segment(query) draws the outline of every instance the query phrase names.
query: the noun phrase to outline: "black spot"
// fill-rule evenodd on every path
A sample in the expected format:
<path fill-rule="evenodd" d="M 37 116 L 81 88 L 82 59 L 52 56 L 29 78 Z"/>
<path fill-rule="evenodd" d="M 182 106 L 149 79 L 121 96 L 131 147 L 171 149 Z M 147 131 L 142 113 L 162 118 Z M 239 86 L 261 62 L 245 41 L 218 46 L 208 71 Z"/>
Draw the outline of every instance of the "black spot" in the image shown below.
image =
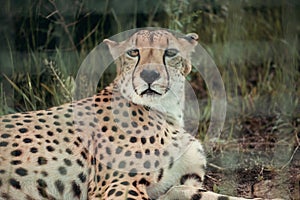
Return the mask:
<path fill-rule="evenodd" d="M 120 136 L 119 134 L 119 139 L 124 140 L 125 138 L 125 136 L 121 134 Z"/>
<path fill-rule="evenodd" d="M 193 173 L 189 174 L 186 174 L 182 176 L 180 180 L 180 184 L 182 184 L 182 185 L 189 179 L 193 179 L 199 182 L 200 184 L 202 181 L 201 177 L 197 174 Z"/>
<path fill-rule="evenodd" d="M 95 102 L 101 102 L 101 98 L 97 97 L 95 100 Z"/>
<path fill-rule="evenodd" d="M 154 136 L 151 136 L 150 139 L 150 143 L 153 144 L 155 143 L 155 139 Z"/>
<path fill-rule="evenodd" d="M 123 128 L 127 128 L 128 127 L 128 123 L 124 122 L 122 122 L 121 125 Z"/>
<path fill-rule="evenodd" d="M 42 171 L 41 174 L 45 177 L 49 176 L 48 175 L 48 173 L 44 171 Z"/>
<path fill-rule="evenodd" d="M 169 152 L 165 150 L 163 153 L 163 156 L 168 156 L 169 154 Z"/>
<path fill-rule="evenodd" d="M 118 176 L 119 172 L 118 174 L 118 171 L 114 171 L 113 174 L 114 177 Z"/>
<path fill-rule="evenodd" d="M 98 165 L 98 171 L 101 172 L 102 170 L 102 166 L 100 162 Z"/>
<path fill-rule="evenodd" d="M 129 157 L 130 155 L 131 157 L 132 152 L 131 154 L 131 150 L 130 152 L 129 150 L 125 152 L 125 156 Z"/>
<path fill-rule="evenodd" d="M 78 177 L 83 184 L 86 180 L 86 176 L 82 171 L 78 176 Z"/>
<path fill-rule="evenodd" d="M 109 155 L 111 155 L 111 149 L 108 147 L 106 147 L 106 153 Z"/>
<path fill-rule="evenodd" d="M 191 200 L 201 200 L 202 196 L 201 194 L 194 194 L 191 198 Z"/>
<path fill-rule="evenodd" d="M 28 138 L 24 138 L 23 141 L 25 143 L 31 143 L 32 141 L 32 139 Z"/>
<path fill-rule="evenodd" d="M 105 179 L 108 180 L 110 178 L 110 174 L 107 173 L 105 176 Z"/>
<path fill-rule="evenodd" d="M 112 131 L 117 132 L 118 130 L 116 126 L 112 126 Z"/>
<path fill-rule="evenodd" d="M 41 126 L 37 125 L 35 125 L 34 128 L 38 130 L 41 130 L 43 128 Z"/>
<path fill-rule="evenodd" d="M 70 142 L 69 138 L 68 137 L 64 137 L 63 140 L 66 142 Z"/>
<path fill-rule="evenodd" d="M 15 171 L 18 175 L 22 176 L 26 176 L 28 174 L 27 170 L 21 167 L 19 169 L 18 167 Z"/>
<path fill-rule="evenodd" d="M 159 182 L 163 176 L 164 171 L 162 167 L 159 171 L 158 180 L 157 181 Z"/>
<path fill-rule="evenodd" d="M 73 153 L 71 149 L 67 148 L 66 151 L 68 154 L 72 155 Z"/>
<path fill-rule="evenodd" d="M 8 138 L 12 135 L 5 133 L 0 136 L 3 138 Z"/>
<path fill-rule="evenodd" d="M 130 138 L 130 142 L 132 143 L 136 143 L 137 142 L 137 138 L 133 136 L 133 137 Z"/>
<path fill-rule="evenodd" d="M 136 111 L 132 111 L 132 116 L 136 116 L 137 114 L 137 112 Z"/>
<path fill-rule="evenodd" d="M 104 118 L 103 116 L 103 121 L 109 121 L 111 119 L 107 116 L 105 116 Z"/>
<path fill-rule="evenodd" d="M 138 193 L 133 190 L 129 190 L 128 193 L 129 194 L 137 197 L 138 195 Z"/>
<path fill-rule="evenodd" d="M 143 127 L 143 130 L 149 130 L 148 126 L 147 125 L 143 125 L 142 129 Z"/>
<path fill-rule="evenodd" d="M 84 165 L 82 161 L 78 159 L 76 161 L 79 166 L 84 167 Z"/>
<path fill-rule="evenodd" d="M 130 185 L 131 184 L 127 181 L 124 181 L 119 184 L 126 186 Z"/>
<path fill-rule="evenodd" d="M 101 178 L 98 174 L 96 178 L 98 179 L 96 180 L 98 184 L 101 180 Z"/>
<path fill-rule="evenodd" d="M 141 140 L 142 144 L 145 144 L 146 142 L 146 138 L 142 137 Z"/>
<path fill-rule="evenodd" d="M 137 175 L 137 170 L 134 168 L 130 170 L 128 174 L 130 177 L 133 177 Z"/>
<path fill-rule="evenodd" d="M 8 142 L 7 142 L 4 141 L 0 142 L 0 147 L 6 147 L 8 144 Z"/>
<path fill-rule="evenodd" d="M 41 179 L 39 179 L 37 180 L 38 186 L 43 188 L 47 187 L 47 183 L 43 180 Z"/>
<path fill-rule="evenodd" d="M 56 121 L 53 123 L 55 126 L 59 126 L 60 124 L 60 122 Z"/>
<path fill-rule="evenodd" d="M 72 183 L 72 188 L 74 196 L 75 197 L 80 198 L 81 192 L 80 186 L 77 184 L 76 183 L 74 180 Z"/>
<path fill-rule="evenodd" d="M 124 195 L 123 194 L 123 192 L 121 191 L 117 191 L 115 195 L 116 197 Z"/>
<path fill-rule="evenodd" d="M 24 133 L 28 132 L 28 129 L 26 128 L 20 128 L 19 131 L 20 133 Z"/>
<path fill-rule="evenodd" d="M 144 167 L 144 168 L 148 169 L 152 166 L 151 165 L 150 161 L 145 161 L 143 165 Z"/>
<path fill-rule="evenodd" d="M 53 118 L 55 119 L 59 119 L 59 116 L 58 115 L 54 115 Z"/>
<path fill-rule="evenodd" d="M 16 127 L 12 124 L 7 124 L 6 123 L 5 128 L 13 128 Z"/>
<path fill-rule="evenodd" d="M 149 184 L 151 183 L 144 178 L 142 178 L 139 182 L 139 184 L 142 184 L 147 186 L 151 185 Z"/>
<path fill-rule="evenodd" d="M 63 195 L 65 186 L 64 185 L 62 181 L 58 180 L 57 179 L 54 183 L 55 186 L 58 191 L 61 195 Z"/>
<path fill-rule="evenodd" d="M 118 166 L 121 170 L 122 169 L 125 168 L 126 164 L 126 162 L 125 161 L 121 161 Z"/>
<path fill-rule="evenodd" d="M 59 141 L 55 139 L 54 138 L 53 143 L 54 143 L 58 145 L 59 143 Z"/>
<path fill-rule="evenodd" d="M 106 132 L 107 131 L 107 127 L 105 126 L 103 126 L 101 130 L 103 131 L 101 132 Z"/>
<path fill-rule="evenodd" d="M 17 189 L 21 189 L 21 187 L 20 182 L 14 179 L 15 178 L 10 178 L 12 179 L 9 179 L 10 185 Z"/>
<path fill-rule="evenodd" d="M 58 128 L 56 128 L 56 131 L 60 133 L 63 131 L 62 129 Z"/>
<path fill-rule="evenodd" d="M 109 136 L 109 141 L 112 142 L 114 141 L 114 137 L 113 136 Z"/>
<path fill-rule="evenodd" d="M 11 152 L 11 155 L 14 156 L 19 156 L 23 153 L 22 152 L 21 150 L 15 150 Z"/>
<path fill-rule="evenodd" d="M 66 159 L 63 159 L 64 163 L 68 166 L 71 166 L 72 164 L 72 162 L 68 159 L 64 158 Z"/>
<path fill-rule="evenodd" d="M 169 169 L 171 169 L 173 166 L 174 162 L 174 158 L 172 157 L 170 157 L 169 165 Z"/>
<path fill-rule="evenodd" d="M 36 134 L 35 137 L 39 139 L 43 138 L 43 136 L 39 134 Z"/>
<path fill-rule="evenodd" d="M 51 146 L 47 146 L 46 149 L 50 152 L 52 152 L 56 149 Z"/>
<path fill-rule="evenodd" d="M 38 119 L 39 122 L 45 123 L 46 121 L 47 120 L 40 118 L 42 119 Z"/>
<path fill-rule="evenodd" d="M 160 155 L 160 151 L 157 149 L 155 149 L 154 152 L 156 156 L 159 156 Z"/>
<path fill-rule="evenodd" d="M 102 186 L 106 186 L 106 181 L 102 181 Z"/>
<path fill-rule="evenodd" d="M 97 158 L 93 157 L 91 159 L 91 165 L 95 165 L 96 163 L 96 159 Z"/>
<path fill-rule="evenodd" d="M 43 157 L 38 157 L 38 163 L 39 165 L 43 165 L 47 164 L 47 159 Z"/>
<path fill-rule="evenodd" d="M 71 115 L 67 113 L 63 115 L 65 116 L 63 117 L 70 118 L 71 116 Z"/>
<path fill-rule="evenodd" d="M 103 98 L 103 102 L 108 102 L 110 100 L 107 98 Z"/>
<path fill-rule="evenodd" d="M 141 117 L 139 117 L 139 121 L 142 122 L 144 122 L 144 119 Z"/>
<path fill-rule="evenodd" d="M 143 112 L 139 109 L 138 108 L 138 113 L 143 116 Z"/>
<path fill-rule="evenodd" d="M 66 175 L 67 173 L 67 171 L 65 167 L 59 167 L 58 170 L 61 175 Z"/>
<path fill-rule="evenodd" d="M 47 131 L 47 135 L 49 136 L 53 136 L 53 132 L 51 131 Z"/>
<path fill-rule="evenodd" d="M 137 159 L 141 159 L 142 157 L 142 152 L 138 151 L 135 152 L 135 156 Z"/>
<path fill-rule="evenodd" d="M 138 127 L 138 123 L 134 121 L 131 122 L 132 127 L 134 127 L 134 128 Z"/>
<path fill-rule="evenodd" d="M 110 190 L 109 189 L 108 196 L 108 197 L 114 194 L 116 190 L 114 188 Z"/>
<path fill-rule="evenodd" d="M 87 158 L 87 157 L 86 153 L 82 151 L 81 154 L 82 158 L 86 160 Z"/>
<path fill-rule="evenodd" d="M 117 147 L 116 150 L 116 154 L 120 154 L 122 152 L 123 148 L 121 147 Z"/>
<path fill-rule="evenodd" d="M 12 165 L 18 165 L 23 163 L 19 160 L 14 160 L 10 162 Z"/>

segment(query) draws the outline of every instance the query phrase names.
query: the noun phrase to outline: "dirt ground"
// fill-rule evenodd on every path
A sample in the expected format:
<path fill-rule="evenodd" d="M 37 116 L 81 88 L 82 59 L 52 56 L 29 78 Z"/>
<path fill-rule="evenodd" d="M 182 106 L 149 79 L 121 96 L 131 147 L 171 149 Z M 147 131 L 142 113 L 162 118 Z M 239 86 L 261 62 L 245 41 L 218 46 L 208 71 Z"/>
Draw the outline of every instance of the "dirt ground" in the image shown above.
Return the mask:
<path fill-rule="evenodd" d="M 279 119 L 275 117 L 270 117 L 266 118 L 258 116 L 252 116 L 244 119 L 240 119 L 239 128 L 241 133 L 237 138 L 230 141 L 225 140 L 215 144 L 205 144 L 208 154 L 208 164 L 207 173 L 205 181 L 205 187 L 209 190 L 224 194 L 241 196 L 250 198 L 259 197 L 266 199 L 277 198 L 296 200 L 300 200 L 300 122 L 300 118 L 289 121 L 293 128 L 289 134 L 283 134 L 282 131 L 288 129 L 280 129 L 283 125 L 275 125 Z M 280 127 L 275 130 L 274 127 Z"/>

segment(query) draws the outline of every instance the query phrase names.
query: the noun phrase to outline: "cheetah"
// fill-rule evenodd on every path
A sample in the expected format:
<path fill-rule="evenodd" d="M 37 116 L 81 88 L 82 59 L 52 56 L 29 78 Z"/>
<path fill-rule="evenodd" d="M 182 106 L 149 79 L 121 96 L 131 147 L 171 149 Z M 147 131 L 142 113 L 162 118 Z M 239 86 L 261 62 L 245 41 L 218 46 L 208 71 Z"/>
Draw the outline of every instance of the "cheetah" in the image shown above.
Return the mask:
<path fill-rule="evenodd" d="M 148 200 L 152 199 L 167 200 L 176 199 L 187 200 L 206 199 L 241 200 L 245 198 L 227 196 L 204 190 L 202 183 L 205 175 L 206 159 L 204 151 L 199 141 L 185 130 L 183 120 L 184 84 L 185 78 L 191 71 L 190 55 L 197 44 L 198 35 L 194 33 L 188 34 L 184 37 L 178 37 L 165 30 L 139 30 L 124 41 L 118 42 L 107 39 L 103 40 L 117 64 L 117 76 L 112 83 L 96 95 L 49 109 L 1 116 L 0 122 L 0 199 L 15 200 L 36 200 L 43 199 L 58 200 L 89 199 L 112 200 Z"/>

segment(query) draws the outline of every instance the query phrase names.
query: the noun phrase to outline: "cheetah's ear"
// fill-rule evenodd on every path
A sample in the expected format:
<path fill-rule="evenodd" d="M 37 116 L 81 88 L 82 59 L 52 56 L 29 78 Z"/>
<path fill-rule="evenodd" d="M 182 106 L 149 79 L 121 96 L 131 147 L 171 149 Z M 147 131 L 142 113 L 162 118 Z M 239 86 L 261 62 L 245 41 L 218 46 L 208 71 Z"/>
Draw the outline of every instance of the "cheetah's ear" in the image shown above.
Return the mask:
<path fill-rule="evenodd" d="M 196 33 L 189 33 L 183 37 L 185 39 L 190 43 L 195 46 L 199 43 L 197 42 L 199 37 Z"/>
<path fill-rule="evenodd" d="M 107 45 L 112 56 L 115 61 L 120 55 L 119 43 L 115 41 L 107 39 L 104 39 L 103 42 Z"/>

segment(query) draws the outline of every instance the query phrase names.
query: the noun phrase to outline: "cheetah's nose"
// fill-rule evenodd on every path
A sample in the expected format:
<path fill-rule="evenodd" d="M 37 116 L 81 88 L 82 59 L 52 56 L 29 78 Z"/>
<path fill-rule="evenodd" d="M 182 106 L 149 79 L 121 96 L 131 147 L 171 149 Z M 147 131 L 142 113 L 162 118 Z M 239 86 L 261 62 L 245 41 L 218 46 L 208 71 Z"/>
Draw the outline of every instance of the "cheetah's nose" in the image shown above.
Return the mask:
<path fill-rule="evenodd" d="M 140 74 L 140 76 L 146 83 L 151 84 L 160 77 L 160 73 L 159 72 L 155 70 L 151 70 L 143 69 L 143 70 Z"/>

